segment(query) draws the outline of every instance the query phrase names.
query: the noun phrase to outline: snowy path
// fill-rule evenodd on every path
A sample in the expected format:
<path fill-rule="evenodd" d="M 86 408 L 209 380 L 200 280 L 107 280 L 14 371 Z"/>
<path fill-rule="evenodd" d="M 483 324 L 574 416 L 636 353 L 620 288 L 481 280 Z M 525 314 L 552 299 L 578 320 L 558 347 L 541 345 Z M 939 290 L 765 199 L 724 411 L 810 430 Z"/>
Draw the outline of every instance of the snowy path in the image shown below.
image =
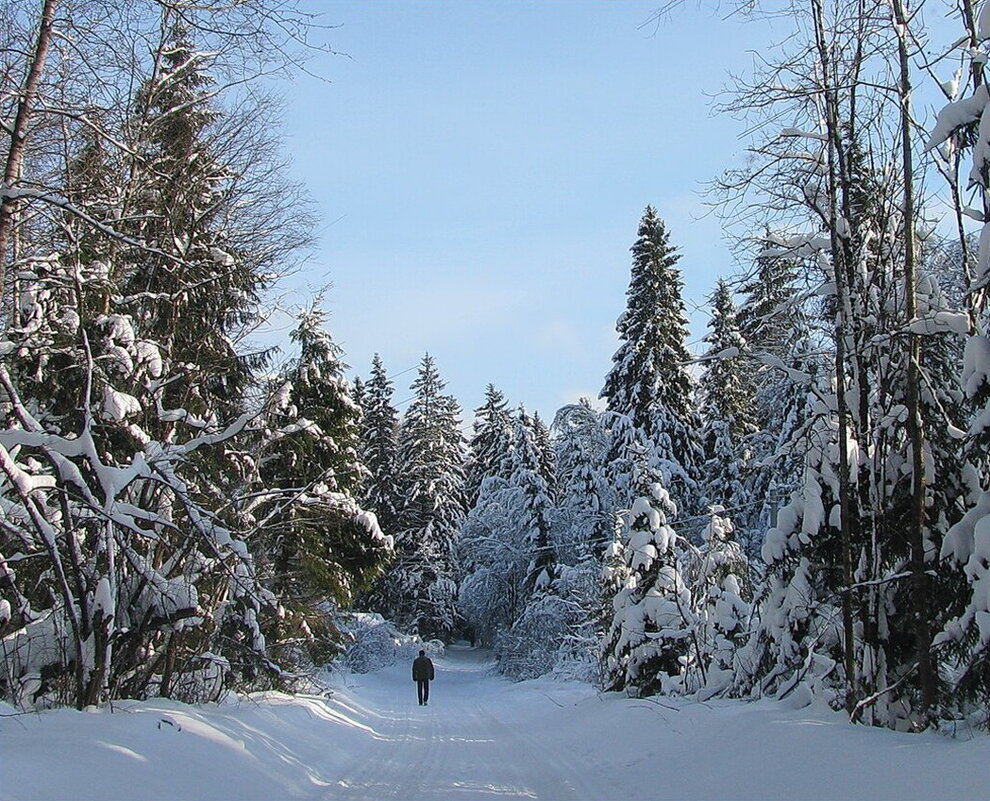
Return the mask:
<path fill-rule="evenodd" d="M 400 664 L 373 674 L 351 676 L 330 698 L 267 693 L 218 705 L 192 707 L 162 699 L 114 704 L 116 710 L 60 711 L 6 717 L 15 711 L 0 704 L 0 801 L 184 801 L 365 801 L 497 801 L 517 798 L 550 801 L 658 801 L 681 799 L 898 800 L 945 798 L 960 801 L 990 798 L 990 736 L 962 730 L 956 739 L 937 734 L 909 735 L 847 724 L 843 715 L 818 706 L 795 710 L 781 703 L 721 701 L 703 704 L 681 699 L 629 699 L 615 694 L 601 695 L 588 685 L 541 680 L 515 684 L 491 673 L 486 652 L 452 648 L 438 663 L 430 706 L 418 707 L 409 664 Z"/>
<path fill-rule="evenodd" d="M 498 700 L 509 693 L 486 693 L 486 676 L 492 667 L 484 652 L 451 649 L 439 668 L 429 707 L 419 707 L 415 697 L 415 686 L 407 675 L 405 686 L 393 683 L 377 684 L 364 695 L 382 715 L 374 740 L 355 763 L 347 767 L 328 798 L 364 801 L 391 799 L 436 801 L 511 798 L 558 799 L 562 801 L 611 795 L 574 782 L 587 771 L 548 742 L 531 736 L 510 724 L 514 705 L 506 707 Z M 389 670 L 390 677 L 398 672 L 409 673 L 407 666 Z"/>

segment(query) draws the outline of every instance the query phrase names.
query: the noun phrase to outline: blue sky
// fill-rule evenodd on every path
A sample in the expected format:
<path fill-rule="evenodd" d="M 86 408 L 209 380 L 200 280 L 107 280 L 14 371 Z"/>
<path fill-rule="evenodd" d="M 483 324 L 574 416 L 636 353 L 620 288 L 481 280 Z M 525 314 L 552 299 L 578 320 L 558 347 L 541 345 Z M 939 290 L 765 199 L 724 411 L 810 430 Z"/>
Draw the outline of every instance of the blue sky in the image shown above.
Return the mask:
<path fill-rule="evenodd" d="M 643 26 L 658 5 L 655 1 L 543 2 L 471 0 L 380 2 L 313 2 L 324 23 L 338 26 L 327 35 L 338 55 L 321 57 L 312 67 L 330 82 L 300 77 L 287 90 L 286 137 L 295 175 L 305 181 L 321 220 L 318 249 L 289 299 L 303 304 L 310 291 L 329 281 L 330 328 L 354 374 L 367 375 L 372 354 L 378 351 L 397 385 L 395 400 L 401 405 L 423 352 L 429 351 L 469 418 L 490 381 L 516 402 L 550 417 L 559 406 L 599 391 L 617 343 L 613 326 L 624 305 L 632 245 L 644 206 L 655 205 L 679 248 L 694 341 L 703 336 L 707 315 L 701 307 L 717 278 L 735 269 L 716 217 L 705 215 L 703 184 L 742 160 L 741 122 L 711 114 L 711 96 L 727 85 L 730 72 L 749 74 L 753 54 L 771 36 L 766 24 L 724 19 L 714 4 L 690 3 L 658 25 Z"/>

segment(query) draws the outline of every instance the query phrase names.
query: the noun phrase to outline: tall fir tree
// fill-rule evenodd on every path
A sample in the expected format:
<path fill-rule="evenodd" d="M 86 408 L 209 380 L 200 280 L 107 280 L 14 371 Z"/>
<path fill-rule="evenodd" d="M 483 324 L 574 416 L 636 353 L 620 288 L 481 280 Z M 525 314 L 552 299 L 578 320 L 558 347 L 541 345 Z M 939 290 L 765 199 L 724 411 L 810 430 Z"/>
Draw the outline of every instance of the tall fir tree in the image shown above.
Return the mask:
<path fill-rule="evenodd" d="M 747 347 L 739 328 L 735 306 L 728 284 L 720 279 L 709 300 L 711 312 L 709 330 L 704 339 L 708 346 L 705 356 L 705 368 L 698 390 L 700 410 L 705 422 L 720 421 L 727 423 L 734 438 L 740 439 L 754 432 L 756 427 L 751 395 L 746 384 L 747 368 L 742 356 Z"/>
<path fill-rule="evenodd" d="M 755 257 L 753 268 L 738 290 L 743 299 L 736 316 L 740 333 L 750 350 L 756 353 L 764 353 L 783 360 L 789 355 L 798 328 L 797 321 L 803 314 L 801 301 L 796 292 L 795 285 L 801 266 L 796 258 L 777 253 L 773 248 L 766 248 Z M 764 238 L 767 243 L 772 243 L 770 232 L 766 230 Z M 757 382 L 768 371 L 760 369 L 757 373 Z M 761 418 L 757 424 L 765 422 Z"/>
<path fill-rule="evenodd" d="M 243 249 L 230 235 L 231 215 L 237 211 L 230 200 L 237 195 L 240 176 L 218 158 L 213 149 L 220 115 L 210 104 L 215 82 L 203 68 L 210 56 L 196 50 L 182 24 L 175 24 L 162 54 L 158 73 L 138 91 L 135 127 L 139 132 L 130 215 L 135 229 L 126 232 L 145 244 L 123 258 L 122 301 L 141 328 L 158 339 L 175 368 L 175 378 L 161 388 L 161 401 L 165 408 L 182 408 L 201 416 L 207 409 L 235 415 L 255 370 L 266 365 L 266 353 L 243 356 L 234 345 L 241 332 L 255 320 L 259 300 L 270 279 L 262 269 L 263 249 Z"/>
<path fill-rule="evenodd" d="M 352 387 L 351 394 L 353 399 L 360 409 L 364 410 L 365 402 L 365 385 L 363 379 L 359 376 L 355 376 Z"/>
<path fill-rule="evenodd" d="M 515 439 L 512 454 L 512 471 L 508 484 L 517 490 L 519 507 L 516 514 L 517 524 L 522 533 L 529 560 L 523 589 L 526 596 L 531 596 L 539 589 L 544 589 L 552 584 L 555 574 L 556 557 L 552 543 L 553 505 L 549 495 L 549 489 L 541 468 L 541 453 L 536 438 L 533 420 L 521 405 L 515 420 Z"/>
<path fill-rule="evenodd" d="M 332 619 L 319 609 L 328 600 L 336 607 L 346 607 L 381 572 L 392 548 L 373 517 L 363 512 L 355 497 L 367 472 L 358 455 L 361 412 L 352 396 L 340 350 L 328 332 L 320 295 L 301 315 L 291 337 L 300 353 L 278 379 L 280 385 L 271 409 L 258 460 L 260 487 L 256 494 L 265 500 L 253 509 L 263 543 L 256 557 L 261 570 L 269 571 L 268 582 L 289 614 L 277 625 L 292 632 L 280 638 L 311 644 L 311 657 L 316 665 L 326 662 L 337 638 Z"/>
<path fill-rule="evenodd" d="M 363 487 L 362 498 L 363 504 L 376 514 L 381 530 L 393 537 L 398 531 L 402 503 L 401 484 L 398 467 L 398 435 L 399 431 L 398 412 L 392 403 L 393 385 L 386 372 L 380 356 L 376 353 L 373 357 L 370 378 L 363 386 L 362 401 L 363 414 L 361 444 L 362 457 L 368 474 Z"/>
<path fill-rule="evenodd" d="M 682 509 L 689 512 L 694 504 L 703 456 L 698 433 L 700 425 L 694 405 L 694 386 L 688 367 L 690 356 L 687 348 L 688 332 L 682 293 L 682 279 L 677 264 L 681 256 L 670 242 L 666 227 L 653 208 L 648 205 L 640 222 L 637 240 L 631 249 L 633 256 L 626 310 L 617 321 L 616 327 L 621 343 L 613 358 L 613 364 L 601 393 L 609 411 L 629 416 L 634 426 L 642 431 L 657 446 L 659 458 L 675 466 L 670 486 Z"/>
<path fill-rule="evenodd" d="M 495 476 L 508 479 L 511 462 L 508 457 L 512 447 L 513 436 L 512 419 L 504 396 L 492 383 L 486 387 L 485 403 L 475 411 L 475 418 L 472 424 L 473 432 L 469 442 L 465 481 L 465 500 L 468 511 L 474 507 L 478 499 L 484 479 Z"/>
<path fill-rule="evenodd" d="M 457 607 L 459 573 L 455 549 L 464 517 L 464 447 L 459 418 L 460 410 L 456 400 L 443 392 L 445 387 L 432 358 L 428 353 L 421 362 L 417 377 L 411 386 L 414 397 L 402 420 L 399 439 L 399 466 L 404 500 L 396 542 L 399 558 L 382 583 L 375 602 L 380 611 L 403 627 L 424 637 L 450 638 L 460 624 Z"/>
<path fill-rule="evenodd" d="M 552 501 L 557 498 L 558 488 L 558 481 L 555 449 L 553 444 L 550 430 L 541 418 L 538 412 L 534 412 L 530 419 L 534 442 L 537 451 L 539 471 L 547 486 L 548 495 Z"/>
<path fill-rule="evenodd" d="M 745 494 L 752 505 L 734 513 L 736 527 L 750 557 L 758 557 L 763 535 L 770 526 L 785 496 L 799 484 L 800 458 L 788 446 L 791 434 L 803 425 L 805 419 L 796 413 L 805 408 L 806 390 L 792 379 L 789 370 L 803 371 L 807 354 L 817 349 L 811 340 L 805 305 L 795 286 L 800 266 L 798 259 L 776 253 L 772 247 L 766 247 L 755 259 L 753 269 L 740 290 L 743 300 L 737 314 L 739 329 L 754 367 L 748 374 L 747 385 L 751 397 L 756 430 L 745 439 L 748 452 Z M 773 242 L 768 230 L 764 235 L 767 243 Z"/>
<path fill-rule="evenodd" d="M 745 481 L 749 458 L 747 439 L 756 431 L 752 398 L 748 384 L 744 353 L 746 346 L 738 327 L 734 303 L 727 282 L 720 280 L 710 298 L 711 314 L 708 333 L 705 338 L 708 348 L 705 354 L 705 369 L 698 386 L 699 408 L 703 420 L 702 439 L 706 459 L 703 472 L 702 497 L 706 505 L 718 504 L 733 510 L 749 511 L 750 498 L 746 492 Z"/>

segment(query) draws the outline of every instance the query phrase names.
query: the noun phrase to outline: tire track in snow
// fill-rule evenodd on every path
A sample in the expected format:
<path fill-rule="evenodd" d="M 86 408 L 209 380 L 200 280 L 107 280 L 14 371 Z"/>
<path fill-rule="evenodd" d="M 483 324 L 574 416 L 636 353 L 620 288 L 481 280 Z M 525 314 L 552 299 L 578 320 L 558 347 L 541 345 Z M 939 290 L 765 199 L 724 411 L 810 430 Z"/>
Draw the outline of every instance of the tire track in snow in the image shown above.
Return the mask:
<path fill-rule="evenodd" d="M 433 731 L 423 733 L 418 725 L 414 726 L 412 715 L 406 709 L 382 709 L 381 723 L 360 762 L 353 765 L 347 773 L 336 781 L 334 789 L 327 797 L 362 801 L 376 799 L 411 799 L 419 797 L 424 780 L 424 773 L 435 759 L 429 744 L 433 737 Z"/>
<path fill-rule="evenodd" d="M 501 753 L 500 762 L 509 768 L 513 785 L 527 790 L 520 797 L 572 801 L 584 797 L 578 793 L 571 777 L 576 774 L 549 751 L 546 743 L 526 735 L 520 728 L 510 726 L 489 708 L 485 707 L 479 716 L 481 725 L 492 734 L 497 750 Z"/>

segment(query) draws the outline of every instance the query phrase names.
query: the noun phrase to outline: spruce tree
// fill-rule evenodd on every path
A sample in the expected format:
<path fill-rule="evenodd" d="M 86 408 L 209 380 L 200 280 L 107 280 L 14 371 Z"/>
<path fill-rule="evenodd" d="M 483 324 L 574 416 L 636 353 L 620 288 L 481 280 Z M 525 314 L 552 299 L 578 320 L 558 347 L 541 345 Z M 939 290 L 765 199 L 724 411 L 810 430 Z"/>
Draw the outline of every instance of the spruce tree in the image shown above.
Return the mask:
<path fill-rule="evenodd" d="M 534 443 L 537 452 L 539 471 L 547 486 L 548 495 L 552 500 L 557 498 L 558 482 L 556 460 L 556 455 L 549 429 L 540 417 L 538 412 L 534 412 L 530 420 Z"/>
<path fill-rule="evenodd" d="M 477 503 L 482 484 L 486 478 L 494 476 L 508 479 L 511 463 L 508 458 L 513 441 L 512 420 L 504 395 L 490 383 L 486 388 L 485 403 L 475 411 L 475 418 L 472 425 L 473 433 L 469 442 L 465 482 L 465 501 L 469 511 Z"/>
<path fill-rule="evenodd" d="M 719 504 L 734 510 L 749 511 L 750 499 L 744 490 L 748 457 L 747 439 L 756 431 L 754 413 L 743 353 L 746 347 L 738 328 L 734 305 L 728 285 L 720 279 L 710 299 L 711 308 L 710 329 L 705 338 L 708 348 L 705 354 L 705 369 L 698 387 L 699 405 L 703 421 L 702 440 L 706 459 L 703 472 L 702 495 L 706 504 Z"/>
<path fill-rule="evenodd" d="M 741 540 L 751 558 L 758 558 L 763 535 L 772 524 L 777 508 L 800 481 L 801 458 L 791 444 L 791 435 L 803 425 L 806 391 L 792 376 L 805 370 L 808 356 L 822 347 L 810 330 L 811 316 L 796 288 L 800 262 L 771 246 L 774 240 L 768 230 L 764 235 L 768 245 L 756 258 L 753 269 L 740 291 L 743 297 L 737 316 L 740 333 L 751 356 L 749 363 L 753 368 L 744 376 L 751 399 L 756 430 L 744 440 L 748 455 L 744 479 L 746 500 L 751 505 L 736 512 L 734 518 Z"/>
<path fill-rule="evenodd" d="M 130 219 L 135 221 L 128 233 L 145 244 L 123 258 L 122 302 L 144 331 L 158 339 L 173 365 L 173 379 L 161 388 L 161 403 L 166 409 L 179 408 L 200 416 L 212 410 L 228 417 L 237 413 L 254 371 L 266 365 L 266 352 L 242 355 L 234 344 L 243 330 L 257 320 L 258 301 L 270 280 L 259 263 L 267 256 L 260 248 L 248 250 L 231 236 L 240 176 L 220 160 L 213 148 L 222 117 L 210 102 L 215 82 L 203 68 L 209 56 L 197 51 L 184 28 L 178 23 L 171 29 L 158 74 L 142 86 L 137 94 L 135 127 L 139 133 Z"/>
<path fill-rule="evenodd" d="M 391 536 L 397 533 L 400 521 L 399 515 L 402 504 L 401 485 L 398 467 L 398 413 L 392 403 L 393 385 L 387 375 L 380 357 L 377 353 L 373 356 L 371 374 L 363 390 L 363 410 L 361 446 L 362 456 L 368 475 L 363 487 L 362 502 L 371 511 L 375 513 L 382 531 Z"/>
<path fill-rule="evenodd" d="M 640 222 L 637 240 L 631 249 L 633 256 L 626 308 L 616 325 L 621 344 L 613 357 L 613 364 L 601 393 L 609 411 L 629 416 L 634 426 L 642 431 L 657 447 L 659 458 L 679 467 L 677 479 L 671 484 L 682 507 L 693 506 L 703 454 L 698 439 L 699 421 L 694 407 L 693 384 L 687 365 L 689 361 L 687 323 L 682 295 L 682 280 L 677 264 L 681 256 L 670 243 L 666 226 L 649 205 Z"/>
<path fill-rule="evenodd" d="M 634 456 L 633 487 L 636 497 L 631 507 L 620 515 L 621 532 L 608 557 L 605 580 L 611 596 L 611 608 L 603 645 L 607 689 L 624 690 L 633 695 L 642 696 L 683 690 L 686 671 L 693 662 L 692 634 L 696 623 L 689 589 L 682 571 L 681 549 L 678 536 L 667 521 L 676 515 L 676 509 L 643 448 Z"/>
<path fill-rule="evenodd" d="M 768 248 L 757 255 L 750 275 L 739 290 L 739 294 L 744 298 L 736 315 L 740 334 L 750 350 L 756 353 L 764 353 L 784 360 L 790 352 L 798 328 L 797 321 L 802 315 L 802 309 L 795 288 L 800 265 L 796 259 L 778 253 L 772 248 Z M 757 373 L 757 385 L 768 370 L 762 369 Z M 764 237 L 769 244 L 772 240 L 767 231 Z M 758 423 L 765 422 L 759 418 Z"/>
<path fill-rule="evenodd" d="M 778 490 L 770 491 L 770 486 L 792 486 L 796 478 L 771 469 L 778 451 L 778 435 L 786 416 L 787 399 L 795 393 L 794 382 L 774 363 L 794 367 L 794 349 L 809 336 L 804 309 L 795 287 L 800 265 L 796 259 L 777 253 L 770 245 L 757 255 L 753 267 L 739 291 L 743 299 L 736 317 L 740 334 L 752 358 L 749 363 L 753 368 L 743 375 L 751 401 L 755 431 L 750 434 L 747 441 L 751 456 L 747 481 L 748 496 L 755 502 L 762 499 L 771 504 L 778 499 Z M 755 532 L 766 531 L 767 517 L 761 507 L 754 504 L 753 513 L 742 513 L 735 518 L 743 529 Z M 764 235 L 768 245 L 773 241 L 768 230 Z"/>
<path fill-rule="evenodd" d="M 245 331 L 258 321 L 260 298 L 272 279 L 261 235 L 237 225 L 255 201 L 243 179 L 248 165 L 234 166 L 232 139 L 225 125 L 229 119 L 213 103 L 217 85 L 207 69 L 214 55 L 199 50 L 181 22 L 165 30 L 156 71 L 138 89 L 130 126 L 134 133 L 126 214 L 120 225 L 129 238 L 114 262 L 120 309 L 146 337 L 157 343 L 164 362 L 163 379 L 153 387 L 154 402 L 143 405 L 139 423 L 154 437 L 168 443 L 180 436 L 184 427 L 222 426 L 248 412 L 248 397 L 257 373 L 270 362 L 266 351 L 243 351 L 237 346 Z M 223 441 L 192 456 L 196 469 L 187 491 L 213 500 L 221 521 L 232 529 L 242 525 L 238 500 L 250 476 L 233 442 Z M 266 604 L 247 595 L 222 606 L 206 646 L 241 668 L 240 680 L 252 681 L 269 667 L 263 659 L 260 666 L 246 655 L 263 651 L 266 640 L 258 629 Z M 180 654 L 177 663 L 187 671 L 205 643 L 179 629 L 171 638 L 169 647 Z M 202 594 L 223 597 L 222 584 L 203 584 Z M 181 528 L 188 513 L 180 507 L 173 512 Z M 181 539 L 168 546 L 182 552 Z M 253 570 L 246 560 L 241 570 Z M 160 497 L 159 503 L 175 503 Z"/>
<path fill-rule="evenodd" d="M 541 470 L 541 454 L 535 438 L 533 421 L 524 408 L 520 406 L 515 422 L 515 439 L 512 454 L 512 471 L 508 485 L 518 491 L 518 506 L 514 516 L 522 534 L 529 561 L 523 586 L 524 596 L 531 596 L 539 589 L 546 589 L 554 580 L 556 559 L 552 542 L 553 504 L 549 496 L 549 490 Z"/>
<path fill-rule="evenodd" d="M 727 423 L 734 438 L 740 439 L 754 432 L 755 424 L 752 399 L 745 381 L 747 370 L 742 355 L 747 346 L 740 332 L 734 304 L 728 284 L 720 279 L 709 300 L 711 311 L 709 331 L 703 340 L 709 345 L 704 357 L 705 370 L 698 391 L 701 413 L 705 421 L 722 421 Z"/>
<path fill-rule="evenodd" d="M 459 578 L 456 554 L 456 545 L 465 514 L 463 493 L 464 448 L 459 419 L 460 409 L 454 397 L 443 393 L 444 387 L 432 357 L 427 354 L 421 362 L 417 377 L 411 386 L 414 397 L 402 420 L 399 438 L 399 466 L 404 500 L 396 541 L 399 556 L 381 586 L 376 603 L 382 612 L 396 621 L 399 625 L 424 637 L 450 638 L 459 624 L 457 604 Z"/>
<path fill-rule="evenodd" d="M 364 382 L 360 376 L 355 376 L 352 387 L 351 394 L 354 401 L 362 411 L 365 407 L 365 391 L 366 393 Z"/>
<path fill-rule="evenodd" d="M 581 403 L 564 407 L 557 412 L 553 426 L 556 436 L 556 453 L 558 468 L 558 517 L 560 521 L 557 548 L 562 558 L 572 564 L 578 564 L 590 559 L 600 560 L 612 537 L 614 521 L 610 500 L 611 493 L 607 485 L 604 466 L 608 443 L 608 436 L 602 425 L 600 413 L 592 409 L 586 398 Z"/>
<path fill-rule="evenodd" d="M 263 544 L 257 557 L 262 568 L 270 573 L 268 581 L 288 615 L 276 624 L 284 637 L 310 645 L 310 658 L 318 665 L 327 660 L 338 637 L 332 619 L 319 609 L 328 600 L 336 607 L 346 607 L 380 573 L 391 550 L 374 517 L 363 512 L 355 497 L 367 472 L 357 453 L 361 413 L 351 394 L 339 348 L 326 329 L 326 317 L 319 295 L 310 308 L 301 313 L 291 339 L 299 348 L 299 356 L 282 372 L 259 455 L 259 496 L 267 499 L 252 510 L 260 525 Z"/>

